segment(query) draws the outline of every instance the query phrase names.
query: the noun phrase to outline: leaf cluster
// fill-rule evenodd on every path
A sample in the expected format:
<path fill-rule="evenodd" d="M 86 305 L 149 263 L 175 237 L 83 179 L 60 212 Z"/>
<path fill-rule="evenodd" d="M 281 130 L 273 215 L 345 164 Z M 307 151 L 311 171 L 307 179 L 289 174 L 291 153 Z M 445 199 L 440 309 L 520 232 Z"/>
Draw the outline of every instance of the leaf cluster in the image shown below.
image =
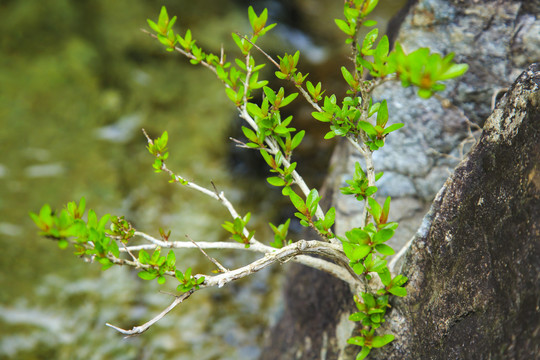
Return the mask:
<path fill-rule="evenodd" d="M 418 94 L 420 97 L 427 98 L 431 97 L 434 93 L 445 89 L 445 85 L 439 82 L 462 76 L 468 69 L 468 64 L 455 64 L 453 61 L 454 53 L 450 53 L 443 57 L 438 53 L 431 54 L 429 48 L 421 48 L 416 50 L 409 54 L 406 54 L 401 45 L 396 43 L 395 49 L 390 58 L 389 61 L 395 69 L 396 73 L 401 80 L 402 86 L 407 87 L 411 85 L 418 87 Z"/>
<path fill-rule="evenodd" d="M 125 218 L 124 216 L 119 217 L 117 216 L 111 216 L 111 222 L 110 229 L 108 233 L 113 236 L 117 238 L 124 243 L 126 243 L 133 237 L 135 233 L 135 229 L 131 225 Z"/>
<path fill-rule="evenodd" d="M 278 225 L 277 227 L 271 223 L 269 223 L 270 226 L 274 233 L 274 241 L 270 243 L 271 246 L 276 248 L 280 248 L 284 246 L 288 245 L 292 243 L 292 240 L 287 240 L 288 231 L 290 223 L 290 219 L 287 219 L 285 223 L 283 224 Z"/>
<path fill-rule="evenodd" d="M 164 161 L 167 159 L 169 154 L 167 150 L 168 136 L 167 130 L 162 134 L 163 135 L 152 141 L 150 139 L 147 148 L 150 153 L 156 157 L 155 161 L 153 165 L 155 172 L 160 172 L 164 169 L 162 169 Z"/>
<path fill-rule="evenodd" d="M 376 193 L 377 189 L 377 186 L 370 186 L 369 181 L 365 173 L 357 161 L 355 164 L 355 170 L 352 180 L 346 180 L 346 182 L 349 186 L 340 188 L 341 193 L 347 195 L 353 195 L 357 200 L 362 201 Z M 375 179 L 376 181 L 382 177 L 383 172 L 376 174 Z"/>
<path fill-rule="evenodd" d="M 322 235 L 329 238 L 333 238 L 334 236 L 331 231 L 331 228 L 335 221 L 335 208 L 333 207 L 328 210 L 323 219 L 316 219 L 315 213 L 316 213 L 319 202 L 321 199 L 316 189 L 312 189 L 308 195 L 305 201 L 290 188 L 285 188 L 286 192 L 295 208 L 299 211 L 295 213 L 296 217 L 300 219 L 300 225 L 307 227 L 312 227 Z"/>
<path fill-rule="evenodd" d="M 87 214 L 87 221 L 84 220 L 86 202 L 83 197 L 78 204 L 71 202 L 66 205 L 66 208 L 61 210 L 58 214 L 54 213 L 49 205 L 44 205 L 38 214 L 30 212 L 30 216 L 41 231 L 40 235 L 57 240 L 60 248 L 65 249 L 71 242 L 74 246 L 76 255 L 91 258 L 95 258 L 102 264 L 104 269 L 113 265 L 107 256 L 111 255 L 117 257 L 119 256 L 119 249 L 117 244 L 111 237 L 109 231 L 106 230 L 106 226 L 111 218 L 111 214 L 106 214 L 102 217 L 99 220 L 94 210 L 89 210 Z"/>
<path fill-rule="evenodd" d="M 189 268 L 183 273 L 179 270 L 175 270 L 175 278 L 181 283 L 177 287 L 177 291 L 183 292 L 187 292 L 193 289 L 197 290 L 201 284 L 203 284 L 205 280 L 205 276 L 200 276 L 196 277 L 191 274 L 191 268 Z"/>
<path fill-rule="evenodd" d="M 139 251 L 138 256 L 138 260 L 140 264 L 150 266 L 145 267 L 143 271 L 139 272 L 138 275 L 141 279 L 150 280 L 157 278 L 159 284 L 163 284 L 166 282 L 165 273 L 170 271 L 174 272 L 176 269 L 175 265 L 176 261 L 175 253 L 170 249 L 167 256 L 161 256 L 161 247 L 157 247 L 153 252 L 151 256 L 144 249 Z"/>
<path fill-rule="evenodd" d="M 239 217 L 235 218 L 233 222 L 225 221 L 222 225 L 223 228 L 232 234 L 230 238 L 240 243 L 244 244 L 247 249 L 250 245 L 250 241 L 253 237 L 255 233 L 254 229 L 246 235 L 244 230 L 251 217 L 251 213 L 248 212 L 243 218 Z"/>

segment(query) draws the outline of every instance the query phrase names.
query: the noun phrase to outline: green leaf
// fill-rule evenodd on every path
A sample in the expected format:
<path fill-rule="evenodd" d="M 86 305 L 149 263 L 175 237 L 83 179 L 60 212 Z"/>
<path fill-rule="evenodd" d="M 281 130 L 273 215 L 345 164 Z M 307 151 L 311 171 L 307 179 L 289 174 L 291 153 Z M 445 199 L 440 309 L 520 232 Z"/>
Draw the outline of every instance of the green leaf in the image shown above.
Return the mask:
<path fill-rule="evenodd" d="M 397 130 L 403 127 L 405 125 L 401 123 L 396 123 L 391 125 L 384 130 L 383 135 Z"/>
<path fill-rule="evenodd" d="M 362 44 L 362 53 L 366 55 L 370 55 L 367 51 L 371 48 L 378 36 L 378 28 L 375 28 L 370 31 L 365 37 Z"/>
<path fill-rule="evenodd" d="M 255 22 L 258 18 L 252 6 L 249 6 L 248 9 L 248 15 L 249 21 L 255 33 Z"/>
<path fill-rule="evenodd" d="M 255 143 L 258 142 L 258 138 L 254 131 L 244 126 L 242 126 L 242 130 L 247 139 Z"/>
<path fill-rule="evenodd" d="M 397 287 L 393 287 L 388 290 L 391 294 L 396 295 L 394 296 L 405 297 L 407 294 L 407 292 L 405 288 L 396 286 Z"/>
<path fill-rule="evenodd" d="M 151 273 L 146 271 L 142 271 L 138 273 L 138 275 L 141 279 L 146 280 L 152 280 L 156 278 L 158 273 L 154 272 Z"/>
<path fill-rule="evenodd" d="M 361 295 L 364 301 L 364 303 L 367 307 L 368 308 L 373 308 L 377 305 L 376 304 L 375 300 L 372 294 L 368 293 L 362 293 Z"/>
<path fill-rule="evenodd" d="M 318 192 L 316 189 L 312 189 L 308 195 L 306 199 L 306 204 L 308 207 L 312 207 L 312 206 L 317 204 L 320 199 Z"/>
<path fill-rule="evenodd" d="M 359 121 L 358 123 L 358 127 L 362 129 L 364 131 L 370 136 L 372 137 L 376 137 L 377 136 L 377 132 L 374 126 L 368 122 L 364 121 Z"/>
<path fill-rule="evenodd" d="M 348 343 L 354 345 L 360 346 L 364 346 L 365 340 L 365 338 L 361 336 L 355 336 L 357 337 L 352 337 L 347 340 Z M 357 321 L 359 320 L 354 320 L 350 319 L 353 321 Z"/>
<path fill-rule="evenodd" d="M 386 125 L 388 120 L 388 111 L 387 104 L 386 100 L 383 100 L 378 111 L 376 124 L 382 127 L 383 129 Z"/>
<path fill-rule="evenodd" d="M 358 228 L 355 228 L 351 230 L 345 233 L 345 234 L 347 238 L 351 243 L 362 244 L 367 244 L 371 239 L 369 233 L 363 230 Z"/>
<path fill-rule="evenodd" d="M 391 238 L 392 238 L 394 234 L 394 230 L 388 229 L 382 229 L 376 233 L 373 238 L 373 242 L 377 244 L 379 244 L 385 242 Z"/>
<path fill-rule="evenodd" d="M 356 360 L 362 360 L 366 358 L 369 354 L 371 350 L 371 347 L 365 346 L 364 346 L 359 354 L 357 355 Z"/>
<path fill-rule="evenodd" d="M 305 131 L 303 130 L 301 130 L 294 136 L 291 142 L 291 150 L 293 150 L 300 145 L 300 144 L 304 137 L 305 133 Z"/>
<path fill-rule="evenodd" d="M 191 276 L 192 270 L 190 266 L 189 268 L 187 268 L 184 274 L 184 279 L 191 279 Z"/>
<path fill-rule="evenodd" d="M 270 177 L 268 178 L 267 179 L 268 183 L 274 186 L 280 187 L 278 186 L 283 186 L 287 183 L 282 178 L 278 177 Z"/>
<path fill-rule="evenodd" d="M 373 20 L 368 20 L 363 23 L 364 26 L 369 27 L 377 25 L 377 21 Z"/>
<path fill-rule="evenodd" d="M 291 103 L 298 95 L 298 93 L 293 93 L 289 95 L 282 100 L 279 107 L 283 107 Z"/>
<path fill-rule="evenodd" d="M 330 229 L 333 224 L 334 224 L 335 220 L 336 211 L 334 207 L 331 207 L 327 212 L 324 219 L 323 223 L 323 227 L 326 229 Z"/>
<path fill-rule="evenodd" d="M 388 54 L 389 48 L 389 42 L 388 38 L 385 34 L 380 40 L 377 46 L 374 56 L 377 60 L 381 62 L 385 60 Z"/>
<path fill-rule="evenodd" d="M 330 122 L 332 118 L 332 115 L 325 112 L 324 113 L 318 112 L 312 112 L 312 116 L 317 120 L 323 122 Z"/>
<path fill-rule="evenodd" d="M 148 264 L 150 260 L 150 257 L 148 253 L 144 250 L 140 250 L 139 253 L 139 262 L 143 264 Z"/>
<path fill-rule="evenodd" d="M 169 21 L 169 19 L 166 8 L 165 6 L 162 6 L 158 20 L 158 26 L 162 29 L 166 29 L 166 27 Z"/>
<path fill-rule="evenodd" d="M 394 336 L 395 335 L 388 334 L 381 336 L 377 336 L 373 337 L 372 342 L 372 347 L 375 348 L 380 348 L 384 346 L 394 340 Z"/>
<path fill-rule="evenodd" d="M 462 75 L 468 70 L 468 65 L 466 64 L 454 64 L 444 72 L 438 76 L 439 81 L 440 80 L 446 80 L 461 76 Z"/>
<path fill-rule="evenodd" d="M 169 267 L 174 267 L 176 260 L 175 254 L 171 249 L 168 254 L 166 260 L 168 268 Z"/>
<path fill-rule="evenodd" d="M 408 278 L 405 276 L 401 275 L 397 275 L 392 281 L 392 282 L 394 285 L 395 286 L 401 286 L 407 282 Z"/>
<path fill-rule="evenodd" d="M 366 0 L 366 2 L 365 2 L 362 14 L 364 17 L 370 14 L 378 4 L 378 0 Z"/>
<path fill-rule="evenodd" d="M 385 244 L 377 244 L 375 247 L 376 250 L 380 253 L 384 255 L 392 255 L 395 253 L 394 249 L 389 246 Z"/>
<path fill-rule="evenodd" d="M 387 286 L 390 284 L 391 280 L 391 274 L 388 268 L 386 268 L 378 273 L 382 283 L 386 286 Z"/>
<path fill-rule="evenodd" d="M 308 209 L 302 198 L 293 191 L 292 190 L 289 192 L 289 196 L 291 200 L 291 201 L 297 210 L 301 213 L 305 215 L 308 213 Z"/>
<path fill-rule="evenodd" d="M 371 214 L 373 215 L 377 222 L 378 222 L 380 218 L 382 213 L 382 209 L 380 205 L 372 198 L 368 198 L 368 201 L 370 208 L 368 209 Z"/>
<path fill-rule="evenodd" d="M 353 76 L 348 70 L 346 67 L 342 66 L 341 69 L 343 76 L 346 81 L 351 88 L 355 89 L 357 84 Z"/>
<path fill-rule="evenodd" d="M 352 258 L 349 259 L 352 261 L 357 261 L 361 260 L 368 255 L 371 251 L 371 247 L 368 245 L 356 245 L 352 255 Z"/>
<path fill-rule="evenodd" d="M 365 314 L 360 312 L 355 312 L 357 313 L 354 313 L 349 316 L 349 320 L 355 322 L 362 321 L 366 316 Z M 362 346 L 361 344 L 360 346 Z"/>
<path fill-rule="evenodd" d="M 341 19 L 335 19 L 335 22 L 339 29 L 346 34 L 350 36 L 352 36 L 354 33 L 354 28 L 351 28 L 348 23 Z"/>
<path fill-rule="evenodd" d="M 161 31 L 157 24 L 151 20 L 149 19 L 147 19 L 147 22 L 151 29 L 155 31 L 157 33 L 161 33 Z"/>
<path fill-rule="evenodd" d="M 276 96 L 276 95 L 272 89 L 266 86 L 262 88 L 269 102 L 273 104 L 275 102 Z"/>

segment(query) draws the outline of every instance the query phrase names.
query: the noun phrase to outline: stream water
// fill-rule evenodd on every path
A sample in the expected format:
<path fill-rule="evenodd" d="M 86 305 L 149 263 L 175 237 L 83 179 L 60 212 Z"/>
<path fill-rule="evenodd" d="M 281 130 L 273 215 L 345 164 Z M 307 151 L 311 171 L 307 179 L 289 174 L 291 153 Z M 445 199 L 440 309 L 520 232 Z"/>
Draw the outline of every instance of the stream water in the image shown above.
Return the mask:
<path fill-rule="evenodd" d="M 174 280 L 163 286 L 140 280 L 132 270 L 115 268 L 102 272 L 97 264 L 88 264 L 39 236 L 27 212 L 37 212 L 44 202 L 59 210 L 66 202 L 86 197 L 88 206 L 100 213 L 124 214 L 136 228 L 157 236 L 159 228 L 171 229 L 173 240 L 182 240 L 186 234 L 199 241 L 227 240 L 220 224 L 229 217 L 225 209 L 209 198 L 168 183 L 166 175 L 153 173 L 141 127 L 154 136 L 169 130 L 170 167 L 185 177 L 209 188 L 211 179 L 243 213 L 251 210 L 259 239 L 271 238 L 265 222 L 278 216 L 275 199 L 265 195 L 251 197 L 245 193 L 264 194 L 268 189 L 263 180 L 253 186 L 254 175 L 231 170 L 229 137 L 236 113 L 213 74 L 167 53 L 137 29 L 145 26 L 147 17 L 157 17 L 158 5 L 149 2 L 109 1 L 24 0 L 0 3 L 1 50 L 0 66 L 0 202 L 0 359 L 256 359 L 266 331 L 280 312 L 281 268 L 276 267 L 221 289 L 200 291 L 142 336 L 124 339 L 105 325 L 106 321 L 125 328 L 144 323 L 173 301 L 171 296 L 158 291 L 174 291 Z M 186 0 L 169 5 L 170 14 L 180 14 L 179 26 L 190 25 L 203 46 L 218 52 L 222 43 L 231 49 L 230 31 L 248 29 L 245 8 L 212 0 L 203 9 Z M 301 6 L 305 18 L 321 19 L 329 13 L 339 17 L 341 2 L 324 1 Z M 177 252 L 177 263 L 202 271 L 211 271 L 211 264 L 198 252 Z M 250 253 L 211 253 L 230 269 L 254 259 Z M 321 159 L 328 159 L 329 149 L 318 151 L 317 138 L 308 140 Z M 311 45 L 328 58 L 328 47 Z M 330 16 L 327 23 L 318 30 L 335 27 Z M 283 33 L 269 42 L 285 41 Z M 297 37 L 312 40 L 297 29 Z M 319 180 L 325 174 L 318 169 Z"/>

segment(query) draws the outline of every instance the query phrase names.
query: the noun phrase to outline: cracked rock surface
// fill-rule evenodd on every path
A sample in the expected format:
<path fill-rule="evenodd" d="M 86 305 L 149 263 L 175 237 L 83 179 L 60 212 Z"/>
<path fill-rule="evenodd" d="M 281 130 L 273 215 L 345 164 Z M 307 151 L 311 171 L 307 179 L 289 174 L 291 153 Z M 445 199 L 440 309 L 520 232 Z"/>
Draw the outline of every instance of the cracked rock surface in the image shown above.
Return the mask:
<path fill-rule="evenodd" d="M 469 70 L 464 77 L 448 84 L 440 99 L 421 100 L 411 88 L 404 89 L 397 83 L 386 83 L 375 91 L 376 100 L 387 99 L 391 123 L 404 122 L 405 127 L 389 135 L 385 146 L 374 155 L 375 169 L 386 172 L 379 184 L 378 200 L 393 196 L 389 220 L 401 222 L 396 235 L 389 244 L 396 248 L 409 244 L 407 254 L 399 259 L 398 265 L 409 279 L 409 296 L 394 303 L 386 323 L 386 331 L 396 334 L 396 341 L 369 354 L 371 359 L 540 359 L 540 277 L 539 191 L 540 187 L 540 112 L 538 67 L 527 67 L 540 59 L 540 3 L 536 0 L 411 0 L 399 29 L 391 29 L 408 52 L 425 46 L 443 54 L 454 52 L 456 62 L 469 64 Z M 273 330 L 261 359 L 354 359 L 360 348 L 344 345 L 351 332 L 348 316 L 354 308 L 350 291 L 344 283 L 308 268 L 295 268 L 285 288 L 285 313 Z M 355 161 L 363 162 L 344 141 L 334 152 L 326 187 L 336 209 L 336 231 L 339 235 L 358 224 L 362 208 L 360 202 L 340 194 L 339 190 L 352 175 Z M 429 213 L 431 203 L 449 176 L 452 176 L 438 195 Z M 475 150 L 453 171 L 473 145 Z M 528 68 L 527 72 L 512 86 L 516 78 Z M 489 117 L 481 138 L 480 129 Z"/>
<path fill-rule="evenodd" d="M 396 339 L 391 345 L 374 354 L 373 359 L 540 359 L 540 64 L 533 64 L 515 82 L 487 121 L 478 143 L 442 187 L 405 255 L 399 262 L 398 270 L 409 278 L 407 297 L 395 299 L 385 331 L 396 333 Z"/>

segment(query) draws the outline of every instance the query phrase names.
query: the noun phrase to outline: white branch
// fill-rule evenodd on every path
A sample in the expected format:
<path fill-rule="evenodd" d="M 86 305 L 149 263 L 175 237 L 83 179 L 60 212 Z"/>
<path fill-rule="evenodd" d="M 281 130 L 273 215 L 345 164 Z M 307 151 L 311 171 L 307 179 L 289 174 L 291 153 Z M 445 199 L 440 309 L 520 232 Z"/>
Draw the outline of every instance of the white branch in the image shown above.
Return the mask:
<path fill-rule="evenodd" d="M 356 281 L 349 270 L 351 270 L 348 266 L 348 260 L 344 254 L 340 245 L 332 244 L 316 240 L 302 240 L 282 248 L 278 249 L 259 243 L 251 245 L 247 249 L 243 244 L 228 242 L 199 242 L 195 243 L 184 241 L 177 241 L 173 242 L 160 240 L 142 232 L 136 231 L 134 235 L 142 237 L 153 244 L 136 245 L 124 248 L 120 248 L 120 252 L 146 250 L 153 250 L 158 247 L 164 248 L 207 249 L 231 249 L 249 251 L 267 254 L 271 254 L 270 258 L 272 262 L 281 261 L 285 258 L 304 253 L 327 256 L 340 263 L 342 266 L 337 265 L 327 261 L 309 256 L 298 256 L 292 260 L 296 262 L 331 274 L 349 283 Z M 307 244 L 309 248 L 315 246 L 319 247 L 319 251 L 307 250 L 298 247 L 301 242 Z M 291 256 L 291 249 L 303 249 Z M 253 263 L 245 266 L 250 267 Z"/>
<path fill-rule="evenodd" d="M 147 330 L 155 323 L 160 320 L 173 309 L 182 302 L 186 299 L 192 294 L 193 294 L 194 290 L 191 290 L 179 296 L 176 296 L 175 300 L 165 309 L 158 315 L 149 321 L 142 325 L 133 327 L 131 330 L 126 330 L 113 325 L 107 322 L 106 325 L 116 330 L 125 335 L 127 335 L 125 338 L 141 334 Z"/>
<path fill-rule="evenodd" d="M 155 245 L 147 244 L 126 247 L 131 251 L 146 250 L 150 250 L 154 249 L 158 246 L 165 248 L 197 248 L 197 246 L 190 242 L 184 241 L 177 241 L 173 242 L 160 240 L 142 232 L 136 231 L 135 235 L 143 238 Z M 200 248 L 205 249 L 233 249 L 253 251 L 255 252 L 264 253 L 270 252 L 276 249 L 258 242 L 250 245 L 247 249 L 244 244 L 228 242 L 197 242 Z M 125 251 L 121 247 L 120 251 Z"/>
<path fill-rule="evenodd" d="M 319 259 L 306 256 L 298 257 L 298 255 L 313 254 L 328 257 L 338 262 L 343 262 L 345 256 L 339 247 L 328 243 L 316 240 L 300 240 L 292 244 L 270 253 L 266 253 L 264 257 L 238 269 L 232 270 L 222 274 L 208 277 L 205 276 L 205 280 L 201 287 L 222 286 L 232 281 L 242 278 L 260 270 L 274 263 L 279 262 L 283 263 L 292 259 L 298 262 L 317 269 L 328 272 L 347 282 L 353 287 L 357 286 L 357 281 L 344 267 Z"/>
<path fill-rule="evenodd" d="M 266 267 L 276 263 L 285 263 L 291 260 L 331 274 L 342 280 L 349 284 L 351 292 L 355 293 L 359 290 L 360 283 L 357 275 L 355 275 L 349 267 L 340 266 L 325 260 L 304 255 L 311 254 L 328 257 L 339 263 L 348 262 L 340 247 L 329 243 L 316 240 L 301 240 L 297 242 L 280 249 L 274 249 L 274 252 L 267 252 L 264 257 L 240 268 L 212 276 L 208 276 L 199 274 L 195 275 L 196 278 L 205 277 L 204 282 L 200 285 L 200 289 L 214 286 L 221 287 L 230 282 L 243 278 L 261 270 Z M 108 323 L 106 325 L 120 332 L 128 337 L 138 335 L 144 332 L 155 323 L 161 319 L 173 309 L 195 292 L 195 288 L 177 297 L 168 307 L 155 317 L 142 325 L 133 327 L 131 330 L 126 330 Z M 154 243 L 149 246 L 159 246 L 155 243 L 163 243 L 169 245 L 175 243 L 163 242 L 153 238 L 145 234 L 144 238 L 151 238 Z M 202 247 L 212 243 L 196 243 L 201 250 Z M 192 243 L 183 242 L 194 248 L 198 247 Z M 144 233 L 137 232 L 137 236 Z M 232 243 L 230 245 L 242 245 Z M 136 247 L 130 247 L 131 250 Z"/>
<path fill-rule="evenodd" d="M 247 249 L 243 244 L 228 242 L 199 242 L 195 243 L 184 241 L 177 241 L 173 242 L 160 240 L 142 232 L 136 231 L 135 235 L 143 238 L 151 242 L 152 244 L 137 245 L 124 248 L 120 248 L 120 252 L 146 250 L 152 250 L 158 247 L 166 248 L 205 249 L 232 249 L 256 252 L 270 255 L 270 263 L 279 261 L 281 262 L 290 260 L 292 256 L 297 256 L 291 259 L 296 262 L 331 274 L 347 282 L 351 285 L 358 280 L 348 265 L 348 260 L 342 250 L 341 245 L 331 244 L 316 240 L 302 240 L 282 248 L 278 249 L 259 243 L 251 245 Z M 341 266 L 325 260 L 302 255 L 296 257 L 302 253 L 320 255 L 328 257 L 341 264 Z M 310 249 L 315 246 L 320 249 L 316 251 Z M 291 251 L 296 251 L 295 255 L 291 255 Z M 300 246 L 299 243 L 309 244 Z M 254 263 L 244 266 L 249 267 Z"/>

